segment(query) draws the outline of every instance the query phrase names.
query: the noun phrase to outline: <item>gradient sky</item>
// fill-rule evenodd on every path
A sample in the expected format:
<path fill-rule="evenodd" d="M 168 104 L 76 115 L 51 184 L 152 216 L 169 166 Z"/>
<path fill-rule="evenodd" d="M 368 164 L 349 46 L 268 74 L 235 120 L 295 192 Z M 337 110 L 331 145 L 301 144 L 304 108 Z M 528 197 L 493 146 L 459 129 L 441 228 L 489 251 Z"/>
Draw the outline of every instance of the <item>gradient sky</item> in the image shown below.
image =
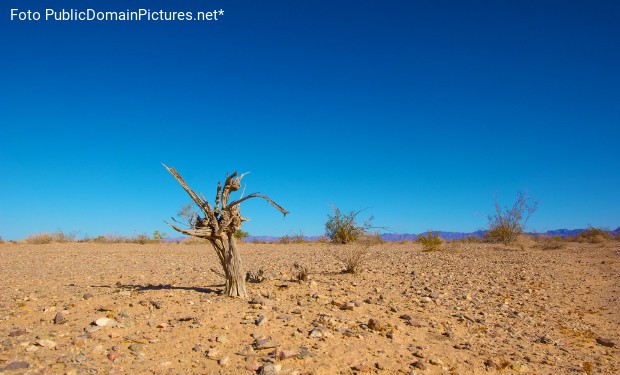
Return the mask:
<path fill-rule="evenodd" d="M 229 171 L 248 171 L 246 192 L 264 192 L 292 213 L 286 218 L 260 199 L 244 203 L 242 212 L 251 219 L 243 229 L 255 235 L 322 234 L 331 203 L 346 211 L 368 207 L 376 223 L 401 234 L 427 230 L 472 231 L 485 227 L 496 194 L 502 204 L 510 204 L 518 191 L 526 191 L 540 203 L 528 226 L 532 230 L 620 225 L 620 146 L 620 3 L 616 1 L 289 1 L 124 0 L 4 1 L 0 9 L 0 169 L 0 236 L 6 240 L 58 229 L 90 236 L 102 234 L 132 235 L 159 230 L 175 235 L 163 222 L 190 199 L 160 163 L 175 167 L 192 187 L 212 199 L 217 184 Z M 225 9 L 218 22 L 104 22 L 9 22 L 10 8 L 38 10 L 64 8 L 122 10 L 143 7 L 186 11 Z"/>

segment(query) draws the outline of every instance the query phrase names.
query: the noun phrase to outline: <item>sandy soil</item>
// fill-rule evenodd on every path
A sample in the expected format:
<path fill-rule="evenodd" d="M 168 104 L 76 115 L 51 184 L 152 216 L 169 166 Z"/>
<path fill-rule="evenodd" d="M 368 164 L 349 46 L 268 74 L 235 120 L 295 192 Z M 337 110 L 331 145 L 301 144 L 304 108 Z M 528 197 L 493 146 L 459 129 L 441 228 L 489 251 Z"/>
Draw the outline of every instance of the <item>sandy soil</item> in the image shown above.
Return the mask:
<path fill-rule="evenodd" d="M 250 299 L 244 300 L 219 296 L 222 280 L 209 269 L 217 267 L 214 250 L 201 245 L 67 244 L 34 245 L 0 244 L 0 373 L 79 374 L 150 373 L 161 374 L 277 374 L 347 374 L 354 373 L 411 374 L 481 374 L 494 373 L 567 374 L 577 373 L 620 374 L 620 246 L 617 242 L 600 245 L 570 244 L 568 248 L 557 250 L 529 249 L 525 251 L 483 244 L 467 244 L 448 250 L 427 254 L 416 244 L 385 244 L 372 249 L 372 259 L 360 274 L 343 274 L 332 253 L 341 249 L 324 244 L 242 244 L 242 256 L 247 270 L 263 269 L 269 277 L 265 282 L 249 284 Z M 311 271 L 309 282 L 292 282 L 294 261 L 307 266 Z"/>

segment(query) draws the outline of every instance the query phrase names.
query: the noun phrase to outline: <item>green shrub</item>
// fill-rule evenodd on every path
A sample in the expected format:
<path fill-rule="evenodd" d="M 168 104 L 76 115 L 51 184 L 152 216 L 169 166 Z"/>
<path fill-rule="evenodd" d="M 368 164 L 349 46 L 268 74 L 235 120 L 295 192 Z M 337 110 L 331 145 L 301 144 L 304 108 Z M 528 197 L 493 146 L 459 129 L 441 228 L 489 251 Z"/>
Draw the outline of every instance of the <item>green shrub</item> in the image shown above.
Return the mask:
<path fill-rule="evenodd" d="M 239 240 L 243 240 L 245 238 L 249 236 L 249 233 L 240 229 L 235 232 L 235 238 Z"/>
<path fill-rule="evenodd" d="M 362 223 L 358 225 L 356 221 L 357 217 L 363 210 L 357 211 L 352 211 L 348 214 L 343 213 L 337 208 L 332 206 L 333 215 L 328 215 L 328 220 L 325 225 L 326 235 L 330 239 L 332 243 L 345 244 L 352 242 L 367 234 L 372 227 L 371 222 L 374 218 L 372 216 Z"/>
<path fill-rule="evenodd" d="M 438 232 L 433 232 L 428 230 L 426 234 L 420 234 L 417 239 L 417 242 L 421 244 L 424 248 L 424 251 L 437 251 L 443 243 L 443 240 L 439 236 Z"/>
<path fill-rule="evenodd" d="M 153 234 L 152 238 L 154 242 L 161 242 L 165 239 L 166 233 L 164 232 L 159 232 L 157 229 Z"/>

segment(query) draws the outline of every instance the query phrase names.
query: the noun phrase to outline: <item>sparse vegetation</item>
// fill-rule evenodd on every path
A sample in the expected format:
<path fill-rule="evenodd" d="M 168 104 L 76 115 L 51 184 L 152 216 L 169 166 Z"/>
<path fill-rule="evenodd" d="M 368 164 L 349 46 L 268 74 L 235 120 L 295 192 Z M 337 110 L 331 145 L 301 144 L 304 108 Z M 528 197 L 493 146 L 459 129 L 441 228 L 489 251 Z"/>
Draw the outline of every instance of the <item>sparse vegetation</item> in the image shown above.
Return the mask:
<path fill-rule="evenodd" d="M 363 265 L 367 263 L 370 259 L 370 248 L 373 244 L 369 241 L 357 241 L 357 242 L 335 249 L 334 256 L 336 260 L 343 264 L 344 268 L 343 272 L 352 274 L 359 273 L 361 270 Z"/>
<path fill-rule="evenodd" d="M 612 237 L 609 230 L 603 228 L 590 226 L 584 230 L 575 237 L 578 242 L 597 243 L 603 243 L 609 241 Z"/>
<path fill-rule="evenodd" d="M 355 241 L 368 233 L 368 232 L 372 227 L 371 222 L 374 218 L 372 216 L 360 224 L 357 223 L 357 216 L 364 210 L 356 211 L 352 211 L 347 214 L 342 212 L 336 207 L 332 206 L 333 214 L 328 216 L 328 219 L 325 225 L 326 235 L 331 241 L 332 243 L 341 244 L 346 244 Z"/>
<path fill-rule="evenodd" d="M 299 231 L 298 234 L 290 235 L 285 235 L 280 238 L 278 242 L 282 244 L 292 244 L 290 243 L 298 244 L 306 243 L 303 232 Z"/>
<path fill-rule="evenodd" d="M 543 236 L 535 238 L 538 248 L 545 250 L 554 250 L 561 249 L 566 247 L 566 243 L 561 236 Z"/>
<path fill-rule="evenodd" d="M 525 193 L 518 192 L 516 201 L 511 208 L 505 207 L 502 209 L 496 197 L 495 200 L 495 213 L 489 216 L 488 230 L 485 237 L 491 242 L 497 242 L 509 245 L 515 242 L 520 234 L 522 234 L 527 223 L 532 214 L 537 210 L 537 202 L 535 201 Z"/>
<path fill-rule="evenodd" d="M 417 242 L 421 244 L 426 252 L 435 251 L 439 250 L 440 246 L 443 244 L 443 240 L 439 236 L 438 232 L 433 232 L 428 230 L 426 234 L 420 234 L 417 239 Z"/>
<path fill-rule="evenodd" d="M 152 240 L 155 242 L 161 242 L 165 239 L 166 235 L 166 233 L 164 232 L 160 232 L 157 230 L 153 233 Z"/>
<path fill-rule="evenodd" d="M 65 234 L 61 229 L 53 233 L 40 233 L 31 235 L 25 238 L 24 241 L 29 244 L 48 244 L 54 242 L 62 243 L 69 242 L 76 242 L 76 234 Z"/>
<path fill-rule="evenodd" d="M 235 232 L 235 238 L 239 240 L 243 240 L 245 238 L 249 236 L 249 233 L 240 229 Z"/>

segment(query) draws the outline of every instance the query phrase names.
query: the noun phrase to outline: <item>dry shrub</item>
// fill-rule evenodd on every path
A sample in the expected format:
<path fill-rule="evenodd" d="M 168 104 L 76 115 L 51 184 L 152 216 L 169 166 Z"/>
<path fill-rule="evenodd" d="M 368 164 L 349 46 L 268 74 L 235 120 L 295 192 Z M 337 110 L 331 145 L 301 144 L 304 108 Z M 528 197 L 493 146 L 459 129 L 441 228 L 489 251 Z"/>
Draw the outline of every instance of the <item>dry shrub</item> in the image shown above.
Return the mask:
<path fill-rule="evenodd" d="M 354 274 L 360 272 L 362 267 L 370 258 L 370 248 L 373 243 L 366 241 L 360 241 L 352 244 L 342 246 L 338 246 L 333 255 L 335 259 L 344 265 L 343 273 L 349 273 Z"/>
<path fill-rule="evenodd" d="M 517 198 L 512 207 L 501 207 L 496 197 L 495 200 L 495 213 L 489 216 L 488 230 L 485 237 L 491 242 L 496 242 L 508 245 L 513 244 L 524 231 L 525 226 L 531 216 L 537 210 L 537 202 L 535 201 L 525 193 L 517 192 Z"/>
<path fill-rule="evenodd" d="M 443 240 L 439 236 L 437 232 L 433 232 L 428 230 L 426 234 L 420 234 L 417 239 L 417 242 L 421 244 L 424 248 L 425 252 L 435 251 L 439 250 L 440 246 L 443 244 Z"/>
<path fill-rule="evenodd" d="M 531 236 L 523 234 L 519 234 L 513 242 L 513 245 L 517 246 L 520 250 L 526 250 L 532 248 L 536 246 L 536 242 Z"/>
<path fill-rule="evenodd" d="M 373 217 L 372 216 L 360 224 L 357 223 L 357 216 L 365 210 L 356 211 L 352 211 L 347 214 L 342 212 L 334 206 L 332 205 L 333 215 L 328 215 L 328 220 L 325 224 L 326 237 L 330 238 L 332 243 L 343 244 L 350 243 L 362 238 L 373 227 L 371 224 Z"/>
<path fill-rule="evenodd" d="M 542 236 L 535 239 L 538 247 L 543 250 L 553 250 L 565 248 L 566 244 L 562 237 L 558 236 Z"/>
<path fill-rule="evenodd" d="M 589 226 L 589 227 L 584 230 L 576 236 L 576 241 L 583 243 L 583 242 L 590 243 L 598 243 L 596 244 L 604 243 L 612 239 L 610 232 L 606 229 Z"/>
<path fill-rule="evenodd" d="M 48 244 L 54 242 L 64 243 L 65 242 L 76 242 L 76 234 L 66 234 L 60 230 L 56 232 L 52 233 L 40 233 L 28 236 L 23 240 L 29 244 Z"/>
<path fill-rule="evenodd" d="M 185 245 L 203 245 L 208 243 L 209 242 L 205 239 L 203 239 L 195 237 L 187 237 L 181 242 Z"/>

